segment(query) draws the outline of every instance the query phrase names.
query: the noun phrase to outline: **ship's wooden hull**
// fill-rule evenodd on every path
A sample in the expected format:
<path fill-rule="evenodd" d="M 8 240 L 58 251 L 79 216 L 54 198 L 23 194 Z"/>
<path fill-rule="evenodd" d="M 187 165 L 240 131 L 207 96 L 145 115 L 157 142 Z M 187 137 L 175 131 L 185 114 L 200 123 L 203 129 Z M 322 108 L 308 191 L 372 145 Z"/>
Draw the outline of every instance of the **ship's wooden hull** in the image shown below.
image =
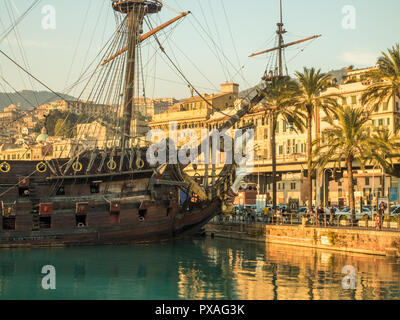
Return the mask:
<path fill-rule="evenodd" d="M 0 200 L 2 204 L 2 213 L 0 227 L 0 247 L 47 246 L 64 246 L 122 244 L 134 242 L 157 241 L 173 238 L 198 229 L 220 212 L 221 203 L 218 198 L 208 201 L 198 201 L 183 207 L 180 205 L 179 188 L 175 185 L 151 184 L 151 180 L 154 176 L 154 171 L 147 167 L 127 173 L 119 173 L 112 170 L 99 173 L 80 173 L 74 172 L 62 177 L 52 175 L 48 167 L 45 173 L 35 172 L 37 162 L 16 162 L 9 162 L 11 168 L 9 172 L 0 174 Z M 163 176 L 164 181 L 172 181 L 167 169 Z M 34 172 L 27 181 L 26 177 L 30 172 Z M 94 185 L 97 189 L 93 190 Z"/>
<path fill-rule="evenodd" d="M 88 226 L 88 227 L 77 229 L 72 228 L 63 230 L 29 231 L 24 232 L 18 231 L 2 231 L 0 235 L 0 248 L 18 247 L 67 246 L 124 244 L 136 242 L 145 242 L 160 241 L 178 237 L 187 233 L 191 233 L 205 225 L 209 220 L 217 214 L 220 205 L 217 201 L 213 203 L 207 204 L 206 208 L 197 210 L 192 212 L 185 217 L 181 217 L 175 220 L 160 222 L 159 223 L 145 222 L 139 224 L 133 223 L 122 223 L 117 226 L 102 227 L 97 228 Z"/>

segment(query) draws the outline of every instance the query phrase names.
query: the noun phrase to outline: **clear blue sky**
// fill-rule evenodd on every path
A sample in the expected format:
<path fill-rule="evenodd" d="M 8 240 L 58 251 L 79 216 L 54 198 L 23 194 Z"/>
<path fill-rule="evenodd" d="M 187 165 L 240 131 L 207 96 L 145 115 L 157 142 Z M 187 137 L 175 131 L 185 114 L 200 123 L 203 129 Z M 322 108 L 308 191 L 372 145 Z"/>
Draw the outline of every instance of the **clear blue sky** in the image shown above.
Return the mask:
<path fill-rule="evenodd" d="M 252 52 L 273 47 L 273 42 L 267 42 L 274 34 L 279 16 L 279 0 L 164 0 L 172 9 L 166 8 L 158 15 L 152 18 L 154 23 L 168 20 L 178 14 L 173 10 L 189 10 L 193 12 L 171 32 L 171 28 L 159 35 L 162 42 L 168 36 L 165 47 L 187 76 L 201 92 L 214 92 L 219 89 L 219 84 L 228 80 L 237 82 L 244 89 L 259 82 L 266 65 L 267 57 L 247 58 Z M 323 37 L 310 43 L 304 51 L 300 52 L 304 45 L 292 48 L 286 54 L 290 74 L 309 65 L 328 71 L 352 64 L 361 67 L 374 64 L 381 51 L 400 41 L 398 34 L 400 27 L 400 1 L 394 0 L 284 0 L 284 22 L 288 33 L 284 41 L 288 42 L 321 33 Z M 22 22 L 18 28 L 30 70 L 53 89 L 62 92 L 76 80 L 85 67 L 95 56 L 115 29 L 116 24 L 109 0 L 42 0 L 38 7 Z M 151 58 L 151 52 L 156 48 L 153 40 L 143 47 L 143 57 L 148 63 L 145 71 L 146 75 L 147 93 L 148 97 L 185 97 L 189 95 L 189 91 L 181 79 L 165 63 L 159 50 L 155 58 Z M 35 0 L 2 0 L 0 6 L 0 39 L 6 27 L 10 25 L 10 17 L 6 7 L 11 8 L 14 15 L 18 16 Z M 0 55 L 0 73 L 18 90 L 33 88 L 27 77 L 16 70 L 4 57 Z M 43 6 L 50 4 L 56 8 L 56 30 L 44 30 L 41 26 Z M 345 30 L 342 26 L 342 7 L 350 4 L 356 8 L 356 30 Z M 21 62 L 22 58 L 14 33 L 0 43 L 0 48 Z M 217 55 L 212 52 L 216 45 L 222 48 Z M 71 92 L 77 97 L 80 89 Z M 34 84 L 34 89 L 41 89 L 40 85 Z M 5 85 L 0 79 L 0 84 Z"/>

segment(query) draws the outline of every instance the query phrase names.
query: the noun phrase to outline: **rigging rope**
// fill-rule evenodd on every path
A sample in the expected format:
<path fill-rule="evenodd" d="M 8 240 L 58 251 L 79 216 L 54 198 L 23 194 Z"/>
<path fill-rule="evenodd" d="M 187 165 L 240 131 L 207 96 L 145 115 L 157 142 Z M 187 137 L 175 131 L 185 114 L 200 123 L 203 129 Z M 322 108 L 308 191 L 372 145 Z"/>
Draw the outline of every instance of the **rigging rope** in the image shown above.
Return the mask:
<path fill-rule="evenodd" d="M 23 62 L 26 69 L 29 70 L 31 69 L 24 49 L 22 45 L 22 39 L 19 33 L 18 28 L 16 25 L 13 31 L 14 31 L 18 46 L 21 56 Z M 32 88 L 34 92 L 34 97 L 37 105 L 39 104 L 38 99 L 37 93 L 36 92 L 36 88 L 33 83 L 31 78 L 28 77 L 30 85 Z M 10 7 L 12 6 L 7 6 L 7 2 L 6 1 L 6 6 L 8 14 L 10 18 L 10 20 L 14 20 L 15 22 L 15 17 L 11 8 Z"/>
<path fill-rule="evenodd" d="M 9 29 L 5 31 L 3 35 L 1 35 L 0 42 L 1 43 L 6 37 L 7 39 L 8 34 L 10 34 L 24 19 L 42 0 L 35 0 L 19 18 L 8 28 L 6 29 Z"/>
<path fill-rule="evenodd" d="M 72 70 L 76 57 L 81 40 L 82 39 L 83 31 L 88 20 L 87 18 L 92 4 L 92 0 L 90 0 L 84 17 L 82 27 L 80 28 L 80 32 L 78 38 L 77 44 L 75 48 L 70 66 L 69 71 L 66 78 L 65 84 L 66 86 L 69 81 L 69 80 Z"/>
<path fill-rule="evenodd" d="M 54 91 L 44 83 L 36 77 L 31 73 L 24 68 L 18 63 L 14 60 L 2 50 L 0 48 L 0 53 L 3 55 L 14 64 L 19 68 L 29 75 L 32 78 L 44 87 L 50 91 L 55 95 L 59 97 L 63 100 L 64 100 L 64 98 L 56 92 Z"/>
<path fill-rule="evenodd" d="M 232 43 L 233 49 L 234 49 L 239 69 L 239 71 L 233 76 L 232 80 L 233 82 L 233 78 L 237 75 L 238 72 L 242 72 L 243 68 L 242 68 L 238 52 L 234 39 L 230 22 L 229 21 L 226 9 L 224 4 L 224 0 L 222 0 L 220 1 L 222 6 L 225 18 L 228 28 L 230 36 Z M 243 74 L 242 75 L 243 77 Z"/>
<path fill-rule="evenodd" d="M 223 111 L 216 107 L 212 104 L 206 99 L 203 96 L 193 85 L 187 78 L 174 62 L 169 56 L 166 52 L 165 49 L 159 41 L 157 36 L 155 34 L 154 36 L 155 38 L 160 47 L 161 50 L 165 55 L 170 62 L 181 76 L 188 84 L 198 95 L 203 101 L 213 109 L 217 111 L 226 116 L 230 116 L 229 115 L 223 112 Z M 151 24 L 147 19 L 146 21 L 150 27 L 152 27 Z"/>

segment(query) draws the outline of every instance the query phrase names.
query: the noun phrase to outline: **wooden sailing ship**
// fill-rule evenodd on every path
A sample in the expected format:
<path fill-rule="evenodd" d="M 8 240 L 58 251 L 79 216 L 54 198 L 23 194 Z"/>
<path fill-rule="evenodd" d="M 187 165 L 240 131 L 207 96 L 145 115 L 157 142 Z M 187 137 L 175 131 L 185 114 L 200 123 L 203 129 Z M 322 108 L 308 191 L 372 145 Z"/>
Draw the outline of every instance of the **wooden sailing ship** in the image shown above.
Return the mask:
<path fill-rule="evenodd" d="M 134 115 L 133 99 L 136 75 L 137 47 L 142 41 L 189 13 L 185 13 L 142 36 L 142 27 L 145 16 L 159 12 L 162 8 L 162 3 L 156 0 L 113 0 L 112 5 L 113 9 L 125 17 L 123 23 L 127 36 L 127 42 L 109 58 L 104 60 L 101 65 L 106 66 L 113 63 L 119 57 L 125 56 L 125 69 L 123 103 L 123 121 L 119 146 L 107 149 L 82 150 L 65 159 L 37 159 L 37 161 L 5 161 L 0 164 L 0 200 L 1 206 L 0 247 L 117 244 L 138 241 L 149 241 L 167 239 L 198 229 L 226 208 L 226 193 L 235 178 L 234 165 L 225 166 L 212 185 L 201 183 L 184 173 L 185 164 L 161 164 L 153 167 L 146 161 L 146 148 L 132 142 L 131 131 L 131 122 Z M 244 101 L 241 109 L 219 129 L 223 130 L 231 127 L 256 104 L 261 100 L 261 96 L 257 95 L 250 103 Z M 179 195 L 183 192 L 188 196 L 184 203 Z"/>
<path fill-rule="evenodd" d="M 132 121 L 136 116 L 134 96 L 138 78 L 138 46 L 148 38 L 154 36 L 162 51 L 166 53 L 156 36 L 157 32 L 186 16 L 191 12 L 183 13 L 143 35 L 143 24 L 146 16 L 160 12 L 163 6 L 162 2 L 157 0 L 112 0 L 112 7 L 123 19 L 112 45 L 97 68 L 106 68 L 104 74 L 114 73 L 119 75 L 108 87 L 114 90 L 119 83 L 122 94 L 115 95 L 121 100 L 123 119 L 114 141 L 119 141 L 110 147 L 85 149 L 72 148 L 69 156 L 64 158 L 9 161 L 0 162 L 0 202 L 1 206 L 0 247 L 117 244 L 139 241 L 156 241 L 175 237 L 198 230 L 216 215 L 233 210 L 232 204 L 234 196 L 230 187 L 237 181 L 235 164 L 226 164 L 218 174 L 212 165 L 212 180 L 209 175 L 209 166 L 205 165 L 203 176 L 191 178 L 184 170 L 188 165 L 179 163 L 168 163 L 152 165 L 146 159 L 147 146 L 142 146 L 132 134 Z M 264 98 L 264 94 L 258 90 L 253 99 L 243 99 L 238 111 L 218 128 L 219 132 L 232 128 Z M 277 49 L 280 55 L 279 76 L 282 76 L 282 48 L 293 44 L 285 45 L 282 40 L 283 22 L 278 25 L 279 45 Z M 167 143 L 167 160 L 171 152 L 176 154 L 178 150 L 172 143 Z M 100 95 L 111 95 L 101 90 L 107 86 L 98 84 Z M 200 142 L 197 154 L 205 153 Z"/>

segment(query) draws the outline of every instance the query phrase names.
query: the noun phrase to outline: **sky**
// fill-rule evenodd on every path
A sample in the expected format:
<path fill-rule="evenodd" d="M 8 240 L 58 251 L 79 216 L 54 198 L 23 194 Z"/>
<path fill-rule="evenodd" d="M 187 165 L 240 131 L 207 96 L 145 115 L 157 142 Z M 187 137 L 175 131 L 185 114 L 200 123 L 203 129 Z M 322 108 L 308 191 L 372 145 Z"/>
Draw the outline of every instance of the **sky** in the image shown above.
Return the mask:
<path fill-rule="evenodd" d="M 258 84 L 265 70 L 269 56 L 247 57 L 252 53 L 273 47 L 276 24 L 279 19 L 279 0 L 165 0 L 165 5 L 161 13 L 151 16 L 154 26 L 177 16 L 180 11 L 192 11 L 190 15 L 177 24 L 160 33 L 159 37 L 170 57 L 200 93 L 217 93 L 220 84 L 228 81 L 238 83 L 242 90 Z M 100 62 L 98 54 L 117 28 L 110 0 L 42 0 L 17 27 L 18 33 L 12 32 L 3 40 L 4 31 L 36 0 L 0 0 L 0 49 L 26 67 L 29 71 L 53 90 L 79 96 L 84 84 L 69 89 L 92 62 Z M 306 66 L 320 68 L 325 72 L 351 65 L 358 67 L 372 66 L 383 51 L 400 41 L 398 37 L 400 0 L 283 0 L 283 17 L 286 31 L 285 42 L 290 42 L 318 34 L 323 35 L 319 39 L 286 49 L 287 68 L 290 75 Z M 155 43 L 153 38 L 143 44 L 142 50 L 147 97 L 153 98 L 162 97 L 184 98 L 190 95 L 187 84 L 167 60 Z M 47 89 L 28 77 L 0 54 L 0 91 L 13 91 L 3 78 L 16 90 L 30 89 L 37 90 Z M 48 5 L 55 9 L 55 28 L 43 28 L 43 22 L 48 22 Z M 354 13 L 343 9 L 354 8 Z"/>

